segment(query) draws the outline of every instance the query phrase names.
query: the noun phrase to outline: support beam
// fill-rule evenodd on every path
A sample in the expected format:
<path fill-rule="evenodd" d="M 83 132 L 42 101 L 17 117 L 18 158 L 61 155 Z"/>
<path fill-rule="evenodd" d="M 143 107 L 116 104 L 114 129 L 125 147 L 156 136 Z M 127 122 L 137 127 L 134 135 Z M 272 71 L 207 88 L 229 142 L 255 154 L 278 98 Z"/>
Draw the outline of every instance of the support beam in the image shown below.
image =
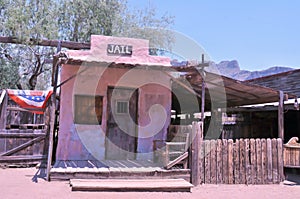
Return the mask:
<path fill-rule="evenodd" d="M 53 47 L 57 47 L 60 42 L 61 47 L 77 50 L 82 49 L 90 49 L 90 43 L 78 42 L 67 41 L 51 40 L 47 40 L 43 39 L 39 40 L 31 38 L 29 41 L 29 43 L 27 42 L 25 42 L 17 38 L 13 37 L 6 37 L 0 36 L 0 43 L 4 43 L 19 44 L 27 44 L 36 45 Z"/>
<path fill-rule="evenodd" d="M 284 95 L 283 91 L 279 91 L 279 97 L 278 114 L 278 137 L 282 139 L 284 142 Z"/>
<path fill-rule="evenodd" d="M 8 96 L 6 92 L 6 90 L 3 90 L 1 94 L 0 101 L 1 102 L 0 105 L 1 110 L 0 115 L 0 129 L 2 129 L 2 130 L 6 128 L 6 120 L 7 110 Z"/>

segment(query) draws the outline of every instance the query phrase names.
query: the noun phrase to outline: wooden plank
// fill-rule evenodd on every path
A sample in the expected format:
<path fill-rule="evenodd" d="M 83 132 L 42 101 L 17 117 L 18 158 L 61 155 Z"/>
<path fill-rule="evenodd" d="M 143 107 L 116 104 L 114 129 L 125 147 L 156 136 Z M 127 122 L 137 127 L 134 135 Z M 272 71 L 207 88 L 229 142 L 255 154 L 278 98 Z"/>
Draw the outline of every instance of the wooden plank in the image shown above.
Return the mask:
<path fill-rule="evenodd" d="M 300 168 L 300 156 L 299 158 L 300 154 L 300 148 L 296 149 L 293 150 L 295 150 L 294 153 L 295 161 L 294 159 L 295 163 L 295 166 L 299 166 Z"/>
<path fill-rule="evenodd" d="M 256 184 L 257 180 L 257 169 L 256 154 L 256 150 L 255 139 L 250 139 L 250 155 L 251 159 L 250 157 L 251 164 L 250 162 L 251 168 L 251 184 Z"/>
<path fill-rule="evenodd" d="M 70 184 L 72 187 L 72 191 L 185 191 L 190 192 L 193 185 L 189 183 L 183 179 L 131 179 L 133 180 L 125 179 L 71 179 Z"/>
<path fill-rule="evenodd" d="M 188 158 L 188 152 L 186 152 L 184 153 L 175 159 L 169 162 L 165 167 L 167 169 L 169 169 L 175 165 Z"/>
<path fill-rule="evenodd" d="M 267 169 L 268 171 L 267 164 L 267 144 L 266 139 L 261 139 L 262 151 L 262 182 L 263 184 L 267 184 L 268 182 L 268 174 Z"/>
<path fill-rule="evenodd" d="M 1 164 L 3 162 L 9 162 L 24 161 L 36 161 L 46 159 L 46 156 L 40 156 L 42 155 L 36 156 L 31 155 L 25 156 L 27 155 L 21 156 L 22 155 L 18 156 L 1 156 L 0 159 Z"/>
<path fill-rule="evenodd" d="M 284 140 L 284 93 L 283 91 L 279 91 L 279 96 L 278 113 L 278 137 Z"/>
<path fill-rule="evenodd" d="M 277 139 L 273 138 L 272 141 L 272 171 L 273 183 L 277 183 L 279 182 L 278 179 L 278 158 L 277 143 Z"/>
<path fill-rule="evenodd" d="M 240 182 L 240 156 L 239 158 L 240 154 L 239 145 L 239 141 L 238 138 L 235 142 L 234 147 L 234 159 L 233 157 L 234 165 L 234 182 L 235 184 L 239 184 Z"/>
<path fill-rule="evenodd" d="M 30 140 L 27 142 L 16 147 L 9 150 L 5 152 L 0 154 L 0 156 L 8 156 L 13 154 L 33 144 L 34 143 L 39 141 L 45 138 L 46 137 L 41 137 L 43 136 L 35 138 L 31 140 Z"/>
<path fill-rule="evenodd" d="M 244 141 L 245 147 L 245 167 L 246 175 L 245 173 L 246 178 L 245 181 L 246 179 L 246 184 L 252 184 L 251 173 L 250 156 L 250 144 L 249 139 L 245 139 Z"/>
<path fill-rule="evenodd" d="M 256 161 L 258 162 L 256 162 L 257 174 L 256 172 L 257 177 L 256 184 L 263 184 L 263 180 L 262 167 L 262 157 L 261 140 L 259 139 L 254 140 L 256 141 L 256 159 L 257 157 Z"/>
<path fill-rule="evenodd" d="M 204 142 L 205 146 L 205 184 L 209 184 L 211 179 L 209 178 L 211 178 L 210 173 L 210 142 L 209 140 L 205 140 Z"/>
<path fill-rule="evenodd" d="M 223 150 L 222 156 L 222 160 L 223 172 L 222 170 L 223 176 L 223 183 L 228 184 L 228 146 L 227 141 L 228 140 L 224 139 L 222 140 L 223 144 L 222 150 Z"/>
<path fill-rule="evenodd" d="M 216 160 L 216 148 L 217 142 L 215 140 L 211 140 L 210 143 L 210 160 L 211 164 L 210 169 L 211 167 L 210 171 L 211 175 L 211 182 L 209 183 L 214 184 L 218 183 L 217 182 L 217 172 L 216 174 L 217 170 L 216 165 L 217 165 Z"/>
<path fill-rule="evenodd" d="M 282 139 L 278 138 L 277 140 L 277 144 L 278 158 L 278 171 L 279 175 L 278 178 L 279 182 L 283 181 L 285 179 L 284 172 L 283 154 L 283 146 Z"/>
<path fill-rule="evenodd" d="M 273 182 L 272 175 L 273 175 L 272 154 L 272 140 L 268 138 L 267 141 L 267 180 L 269 184 Z"/>
<path fill-rule="evenodd" d="M 200 136 L 199 144 L 200 148 L 199 155 L 200 156 L 199 159 L 199 183 L 204 183 L 205 175 L 205 148 L 204 150 L 205 146 L 204 143 L 203 138 L 204 137 Z M 202 127 L 201 128 L 202 130 Z"/>
<path fill-rule="evenodd" d="M 228 182 L 229 184 L 233 184 L 234 182 L 234 168 L 233 153 L 233 141 L 234 140 L 230 139 L 228 141 Z"/>
<path fill-rule="evenodd" d="M 193 140 L 191 146 L 191 167 L 191 183 L 196 186 L 199 185 L 200 181 L 199 166 L 199 151 L 200 147 L 199 143 L 200 135 L 200 128 L 199 123 L 195 122 L 193 122 L 192 125 L 192 136 L 191 136 Z"/>
<path fill-rule="evenodd" d="M 290 153 L 289 152 L 290 148 L 286 147 L 283 147 L 283 156 L 284 166 L 290 165 L 289 156 Z"/>
<path fill-rule="evenodd" d="M 239 178 L 240 184 L 245 184 L 246 182 L 246 171 L 245 167 L 246 169 L 245 162 L 245 146 L 244 139 L 240 139 L 239 143 L 240 145 L 239 144 L 240 148 L 240 180 Z"/>
<path fill-rule="evenodd" d="M 41 131 L 40 132 L 34 133 L 0 133 L 0 138 L 33 138 L 42 136 L 46 136 L 46 133 L 45 133 Z"/>
<path fill-rule="evenodd" d="M 217 166 L 217 180 L 216 178 L 217 184 L 221 184 L 223 183 L 222 174 L 223 174 L 222 169 L 222 140 L 218 139 L 217 142 L 216 157 L 217 162 L 215 163 L 217 163 L 216 168 Z"/>

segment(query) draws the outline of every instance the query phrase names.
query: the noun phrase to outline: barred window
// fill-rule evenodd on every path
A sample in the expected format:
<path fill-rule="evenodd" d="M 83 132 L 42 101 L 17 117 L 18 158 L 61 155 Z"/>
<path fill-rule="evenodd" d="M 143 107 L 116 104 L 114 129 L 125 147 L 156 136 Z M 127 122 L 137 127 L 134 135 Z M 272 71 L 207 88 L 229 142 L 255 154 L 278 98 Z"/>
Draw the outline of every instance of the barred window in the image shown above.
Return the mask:
<path fill-rule="evenodd" d="M 124 114 L 128 113 L 129 106 L 128 108 L 128 106 L 129 102 L 127 101 L 117 101 L 116 104 L 117 102 L 116 107 L 116 113 L 119 114 Z"/>

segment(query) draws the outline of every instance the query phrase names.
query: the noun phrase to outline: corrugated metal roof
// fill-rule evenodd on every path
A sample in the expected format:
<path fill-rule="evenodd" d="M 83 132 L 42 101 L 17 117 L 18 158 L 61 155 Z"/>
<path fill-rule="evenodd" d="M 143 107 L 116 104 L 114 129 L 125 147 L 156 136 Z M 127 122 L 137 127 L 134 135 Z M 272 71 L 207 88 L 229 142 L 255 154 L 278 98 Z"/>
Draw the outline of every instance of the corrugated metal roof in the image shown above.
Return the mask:
<path fill-rule="evenodd" d="M 190 85 L 200 98 L 201 94 L 201 87 L 203 79 L 204 79 L 206 87 L 206 105 L 210 106 L 212 102 L 213 103 L 223 104 L 227 104 L 227 107 L 232 107 L 244 105 L 260 104 L 262 103 L 275 102 L 279 100 L 279 91 L 274 89 L 239 81 L 223 76 L 207 72 L 204 72 L 204 75 L 201 75 L 201 72 L 194 67 L 173 67 L 173 69 L 183 73 L 183 79 L 187 80 Z M 294 98 L 296 95 L 286 93 L 288 98 Z"/>

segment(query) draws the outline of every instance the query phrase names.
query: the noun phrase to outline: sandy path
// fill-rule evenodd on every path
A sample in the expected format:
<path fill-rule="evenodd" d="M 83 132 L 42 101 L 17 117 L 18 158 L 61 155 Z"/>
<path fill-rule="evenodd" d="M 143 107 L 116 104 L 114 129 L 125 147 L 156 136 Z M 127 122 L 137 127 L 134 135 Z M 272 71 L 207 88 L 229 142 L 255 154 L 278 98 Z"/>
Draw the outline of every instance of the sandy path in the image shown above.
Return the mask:
<path fill-rule="evenodd" d="M 203 198 L 212 199 L 217 198 L 232 199 L 237 198 L 248 199 L 256 199 L 260 198 L 267 199 L 275 199 L 279 198 L 292 199 L 300 198 L 300 185 L 289 186 L 281 184 L 279 185 L 253 185 L 249 186 L 243 185 L 202 185 L 192 189 L 192 193 L 175 193 L 153 192 L 76 192 L 72 192 L 67 181 L 58 181 L 48 182 L 39 177 L 37 178 L 34 177 L 38 170 L 34 168 L 19 168 L 17 169 L 0 169 L 0 198 L 5 199 L 15 198 L 29 199 L 52 199 L 50 198 L 63 199 L 77 198 L 84 199 L 84 198 L 91 199 L 96 198 L 107 199 L 105 198 L 112 199 L 114 198 L 119 199 L 165 199 L 177 198 L 175 199 L 187 198 L 198 199 Z"/>

